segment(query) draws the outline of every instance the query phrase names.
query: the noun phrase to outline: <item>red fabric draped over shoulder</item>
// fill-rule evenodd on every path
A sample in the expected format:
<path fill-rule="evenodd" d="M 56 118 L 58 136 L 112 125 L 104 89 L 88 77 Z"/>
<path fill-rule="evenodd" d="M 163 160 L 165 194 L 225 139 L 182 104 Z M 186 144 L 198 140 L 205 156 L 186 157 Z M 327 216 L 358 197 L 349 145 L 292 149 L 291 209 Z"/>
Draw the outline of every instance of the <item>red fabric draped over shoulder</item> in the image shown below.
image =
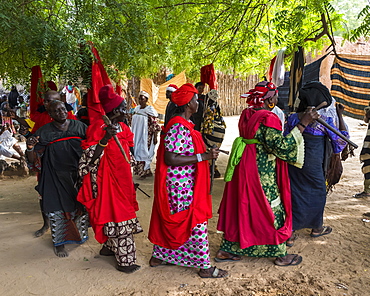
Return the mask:
<path fill-rule="evenodd" d="M 90 173 L 84 176 L 83 183 L 76 200 L 84 204 L 89 213 L 90 223 L 94 230 L 96 239 L 99 243 L 103 243 L 109 238 L 103 234 L 103 227 L 105 223 L 112 222 L 116 223 L 136 218 L 136 212 L 138 209 L 130 165 L 124 158 L 113 137 L 108 142 L 108 146 L 104 148 L 104 153 L 101 158 L 98 170 L 97 177 L 98 192 L 96 199 L 93 199 L 91 184 Z M 87 139 L 82 142 L 83 150 L 98 143 L 105 134 L 105 123 L 101 119 L 96 121 L 88 127 L 87 134 Z M 129 155 L 129 147 L 133 145 L 133 135 L 128 126 L 123 123 L 120 123 L 122 130 L 117 136 L 121 144 L 127 155 Z"/>
<path fill-rule="evenodd" d="M 245 149 L 240 162 L 235 168 L 234 174 L 232 180 L 226 184 L 219 210 L 219 218 L 217 229 L 224 232 L 225 239 L 234 242 L 239 242 L 242 249 L 255 245 L 275 245 L 283 243 L 290 237 L 292 229 L 291 194 L 289 178 L 288 174 L 287 163 L 277 158 L 276 159 L 276 168 L 277 182 L 281 200 L 284 206 L 286 214 L 285 222 L 282 228 L 276 230 L 274 226 L 274 215 L 269 203 L 261 186 L 256 159 L 256 144 L 248 144 Z M 253 139 L 260 125 L 261 124 L 278 130 L 282 129 L 281 123 L 278 117 L 270 111 L 264 110 L 257 111 L 251 108 L 244 110 L 240 118 L 239 126 L 240 135 L 244 138 L 249 139 Z"/>
<path fill-rule="evenodd" d="M 171 249 L 177 249 L 189 239 L 192 229 L 199 223 L 203 223 L 212 217 L 212 204 L 210 192 L 210 178 L 208 161 L 204 161 L 196 163 L 196 171 L 195 180 L 193 201 L 188 210 L 186 210 L 173 214 L 170 213 L 168 194 L 166 183 L 167 171 L 168 167 L 165 163 L 164 158 L 165 149 L 164 144 L 165 135 L 173 124 L 179 123 L 186 127 L 190 132 L 194 146 L 195 154 L 204 153 L 206 150 L 201 134 L 193 128 L 195 126 L 180 116 L 176 116 L 170 120 L 164 129 L 164 133 L 161 137 L 161 141 L 157 153 L 157 157 L 154 192 L 154 200 L 150 225 L 149 234 L 149 240 L 154 244 Z"/>
<path fill-rule="evenodd" d="M 53 120 L 47 111 L 41 112 L 35 111 L 34 113 L 30 114 L 30 116 L 31 120 L 35 122 L 35 123 L 31 132 L 33 134 L 41 127 L 53 121 Z M 76 116 L 74 115 L 73 115 L 72 111 L 69 111 L 67 117 L 67 119 L 77 120 Z"/>

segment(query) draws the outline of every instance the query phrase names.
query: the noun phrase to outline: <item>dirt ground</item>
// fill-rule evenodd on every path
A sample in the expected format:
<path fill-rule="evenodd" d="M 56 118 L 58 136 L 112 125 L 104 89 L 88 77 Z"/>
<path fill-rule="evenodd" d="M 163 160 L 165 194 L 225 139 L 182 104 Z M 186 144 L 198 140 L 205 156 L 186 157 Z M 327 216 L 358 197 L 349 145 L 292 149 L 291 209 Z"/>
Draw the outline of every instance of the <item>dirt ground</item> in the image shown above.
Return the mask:
<path fill-rule="evenodd" d="M 362 191 L 363 176 L 358 158 L 360 148 L 356 150 L 356 156 L 344 162 L 344 170 L 341 182 L 335 188 L 328 198 L 325 214 L 325 224 L 333 227 L 333 234 L 314 239 L 310 237 L 308 229 L 299 231 L 299 237 L 294 247 L 289 249 L 289 253 L 298 253 L 303 256 L 302 264 L 292 267 L 278 267 L 273 264 L 273 258 L 243 258 L 241 262 L 233 263 L 218 263 L 217 266 L 229 271 L 230 276 L 224 279 L 202 279 L 198 277 L 195 269 L 173 266 L 149 267 L 148 262 L 151 255 L 152 246 L 147 237 L 152 201 L 141 193 L 136 193 L 140 206 L 138 217 L 145 231 L 136 236 L 138 263 L 143 267 L 138 272 L 128 275 L 116 271 L 114 258 L 98 256 L 100 245 L 94 240 L 93 230 L 89 229 L 90 239 L 82 246 L 66 245 L 70 254 L 68 258 L 58 258 L 53 254 L 50 231 L 40 238 L 33 237 L 33 233 L 41 226 L 41 217 L 38 204 L 38 198 L 34 188 L 36 181 L 35 176 L 21 177 L 5 177 L 0 180 L 0 295 L 4 296 L 27 295 L 105 295 L 109 296 L 144 295 L 240 295 L 274 296 L 321 295 L 335 296 L 340 295 L 363 296 L 370 295 L 370 224 L 362 221 L 362 214 L 370 211 L 370 200 L 352 198 L 353 194 Z M 216 179 L 213 193 L 213 204 L 214 216 L 209 222 L 209 236 L 212 258 L 218 249 L 222 234 L 216 233 L 217 209 L 222 195 L 224 184 L 223 179 Z M 367 128 L 358 120 L 345 118 L 350 127 L 352 140 L 361 147 Z M 237 125 L 238 116 L 225 118 L 228 126 L 223 148 L 230 151 L 233 139 L 238 135 Z M 153 178 L 140 182 L 140 187 L 152 196 L 153 190 Z M 221 173 L 225 171 L 227 156 L 222 154 L 218 161 Z"/>

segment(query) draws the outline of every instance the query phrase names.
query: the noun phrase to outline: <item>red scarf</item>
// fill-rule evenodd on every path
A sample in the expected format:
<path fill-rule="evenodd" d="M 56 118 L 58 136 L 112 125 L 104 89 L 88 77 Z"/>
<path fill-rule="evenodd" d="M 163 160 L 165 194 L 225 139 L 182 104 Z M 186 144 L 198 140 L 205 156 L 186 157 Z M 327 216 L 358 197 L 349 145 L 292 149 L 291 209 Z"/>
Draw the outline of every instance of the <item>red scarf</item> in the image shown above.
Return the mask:
<path fill-rule="evenodd" d="M 226 184 L 219 210 L 219 218 L 217 229 L 224 232 L 224 236 L 226 240 L 234 242 L 239 242 L 242 249 L 255 245 L 275 245 L 283 243 L 290 237 L 292 229 L 292 213 L 290 183 L 288 174 L 287 163 L 277 158 L 276 159 L 276 170 L 277 182 L 280 194 L 281 201 L 284 206 L 286 215 L 284 226 L 276 230 L 274 226 L 274 214 L 262 188 L 259 176 L 256 158 L 256 144 L 248 144 L 245 149 L 242 157 L 240 163 L 236 166 L 232 180 Z M 281 131 L 281 122 L 277 116 L 271 112 L 266 110 L 255 110 L 250 108 L 244 110 L 241 116 L 239 123 L 240 136 L 247 139 L 253 139 L 257 130 L 261 124 Z"/>
<path fill-rule="evenodd" d="M 193 201 L 189 209 L 173 214 L 170 213 L 169 199 L 166 184 L 167 171 L 168 167 L 165 163 L 164 158 L 165 149 L 164 146 L 164 139 L 167 132 L 175 123 L 179 123 L 186 127 L 190 132 L 194 146 L 195 154 L 204 153 L 206 149 L 201 135 L 198 131 L 194 130 L 194 125 L 183 118 L 179 116 L 174 116 L 168 123 L 164 129 L 164 134 L 161 135 L 161 141 L 157 153 L 157 159 L 154 192 L 154 200 L 150 225 L 149 234 L 149 240 L 154 244 L 170 249 L 177 249 L 185 243 L 189 238 L 193 229 L 197 224 L 205 222 L 212 217 L 212 204 L 210 192 L 210 178 L 208 161 L 204 161 L 196 163 L 196 170 L 194 190 Z"/>

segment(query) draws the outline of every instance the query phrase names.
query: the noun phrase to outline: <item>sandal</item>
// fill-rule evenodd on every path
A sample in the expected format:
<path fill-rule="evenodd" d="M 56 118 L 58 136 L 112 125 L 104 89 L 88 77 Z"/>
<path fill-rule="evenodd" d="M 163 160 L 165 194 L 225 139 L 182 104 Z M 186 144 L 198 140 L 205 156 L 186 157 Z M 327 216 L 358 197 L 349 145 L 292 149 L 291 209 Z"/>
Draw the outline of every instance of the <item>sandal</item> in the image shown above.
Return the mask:
<path fill-rule="evenodd" d="M 134 264 L 133 264 L 129 266 L 122 266 L 118 265 L 117 264 L 116 269 L 119 271 L 129 274 L 139 270 L 141 267 L 141 266 Z"/>
<path fill-rule="evenodd" d="M 302 256 L 301 256 L 297 254 L 295 254 L 291 261 L 289 263 L 285 264 L 279 264 L 277 263 L 279 258 L 274 261 L 274 264 L 281 267 L 292 266 L 299 265 L 302 261 L 303 260 Z"/>
<path fill-rule="evenodd" d="M 352 197 L 357 198 L 363 198 L 370 197 L 370 193 L 367 193 L 363 191 L 364 192 L 358 193 L 353 195 Z"/>
<path fill-rule="evenodd" d="M 150 261 L 149 262 L 150 267 L 154 267 L 153 268 L 160 266 L 167 265 L 172 265 L 172 264 L 162 260 L 158 259 L 154 257 L 151 257 Z M 153 261 L 157 261 L 158 262 L 157 264 L 153 264 Z"/>
<path fill-rule="evenodd" d="M 240 261 L 242 258 L 240 256 L 236 255 L 232 255 L 231 257 L 225 258 L 220 258 L 216 257 L 213 259 L 217 262 L 227 262 Z"/>
<path fill-rule="evenodd" d="M 220 269 L 219 269 L 216 267 L 212 267 L 208 269 L 207 268 L 207 272 L 209 269 L 209 273 L 203 273 L 200 271 L 199 270 L 198 275 L 202 278 L 223 278 L 228 276 L 228 272 L 224 270 Z"/>
<path fill-rule="evenodd" d="M 295 242 L 298 238 L 298 235 L 294 233 L 293 234 L 286 242 L 286 246 L 289 247 L 293 247 Z"/>
<path fill-rule="evenodd" d="M 115 256 L 115 253 L 111 250 L 106 247 L 107 246 L 102 246 L 102 248 L 99 253 L 100 255 L 105 256 Z"/>
<path fill-rule="evenodd" d="M 311 237 L 315 238 L 325 235 L 330 234 L 332 232 L 332 228 L 329 226 L 323 226 L 322 230 L 318 234 L 314 234 L 313 230 L 310 235 Z"/>

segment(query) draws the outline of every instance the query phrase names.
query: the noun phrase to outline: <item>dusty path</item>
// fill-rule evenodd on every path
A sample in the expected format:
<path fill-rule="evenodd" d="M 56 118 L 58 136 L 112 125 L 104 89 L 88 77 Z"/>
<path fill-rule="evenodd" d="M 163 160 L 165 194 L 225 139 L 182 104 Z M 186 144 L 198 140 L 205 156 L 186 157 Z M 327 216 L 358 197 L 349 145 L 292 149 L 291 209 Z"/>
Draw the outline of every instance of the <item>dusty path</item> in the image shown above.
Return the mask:
<path fill-rule="evenodd" d="M 257 295 L 261 296 L 284 295 L 294 296 L 301 295 L 352 295 L 365 296 L 370 295 L 370 223 L 362 223 L 362 213 L 370 211 L 370 200 L 357 200 L 350 196 L 362 190 L 362 176 L 358 159 L 359 148 L 355 158 L 349 159 L 344 163 L 344 171 L 342 179 L 328 199 L 325 215 L 325 223 L 333 227 L 333 234 L 312 240 L 308 230 L 299 231 L 299 238 L 290 252 L 301 254 L 304 259 L 300 266 L 283 268 L 274 266 L 272 258 L 243 258 L 242 262 L 216 264 L 232 273 L 229 278 L 223 279 L 200 279 L 196 274 L 196 270 L 174 266 L 150 268 L 147 263 L 151 255 L 152 246 L 147 237 L 152 201 L 138 191 L 138 199 L 140 206 L 138 217 L 145 231 L 137 236 L 138 262 L 142 267 L 140 271 L 131 275 L 122 274 L 114 269 L 114 258 L 98 256 L 100 246 L 94 239 L 90 229 L 90 240 L 82 246 L 67 246 L 71 256 L 61 259 L 56 257 L 52 251 L 50 231 L 40 238 L 33 238 L 33 232 L 41 226 L 41 217 L 38 206 L 37 195 L 33 188 L 36 182 L 34 176 L 23 178 L 5 178 L 0 181 L 0 296 L 31 295 L 103 295 Z M 215 181 L 214 196 L 214 217 L 210 220 L 209 233 L 212 257 L 217 251 L 221 237 L 216 231 L 217 211 L 224 185 L 221 178 Z M 238 135 L 237 126 L 238 117 L 226 117 L 228 128 L 223 149 L 230 150 L 233 139 Z M 352 140 L 361 146 L 367 127 L 358 125 L 362 122 L 346 118 L 351 130 Z M 141 188 L 152 195 L 153 178 L 141 182 Z M 221 172 L 225 170 L 227 156 L 222 154 L 218 162 Z"/>

